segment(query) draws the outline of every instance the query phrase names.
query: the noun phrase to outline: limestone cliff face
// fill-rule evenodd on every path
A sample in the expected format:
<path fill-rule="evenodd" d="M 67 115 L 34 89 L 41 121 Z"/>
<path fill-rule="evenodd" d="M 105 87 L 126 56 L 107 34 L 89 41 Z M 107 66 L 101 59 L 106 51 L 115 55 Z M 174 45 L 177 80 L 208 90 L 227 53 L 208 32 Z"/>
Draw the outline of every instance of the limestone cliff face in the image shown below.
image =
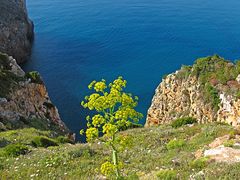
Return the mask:
<path fill-rule="evenodd" d="M 18 63 L 25 61 L 27 57 L 30 53 L 32 40 L 33 40 L 33 24 L 29 19 L 27 13 L 26 4 L 25 0 L 0 0 L 0 52 L 3 52 L 8 54 L 12 56 L 16 59 Z"/>
<path fill-rule="evenodd" d="M 38 73 L 34 72 L 27 74 L 21 69 L 13 58 L 2 54 L 0 54 L 0 81 L 1 85 L 0 94 L 0 130 L 5 130 L 18 128 L 25 127 L 33 127 L 41 129 L 49 130 L 53 130 L 64 133 L 68 132 L 68 129 L 60 118 L 57 108 L 53 105 L 48 95 L 46 88 L 43 83 Z"/>
<path fill-rule="evenodd" d="M 193 66 L 186 66 L 172 74 L 168 75 L 160 84 L 157 88 L 147 115 L 147 120 L 145 126 L 149 126 L 168 123 L 178 118 L 187 117 L 194 117 L 201 123 L 216 121 L 226 122 L 235 126 L 240 124 L 240 104 L 239 93 L 240 86 L 238 64 L 235 65 L 217 56 L 214 56 L 198 60 Z"/>

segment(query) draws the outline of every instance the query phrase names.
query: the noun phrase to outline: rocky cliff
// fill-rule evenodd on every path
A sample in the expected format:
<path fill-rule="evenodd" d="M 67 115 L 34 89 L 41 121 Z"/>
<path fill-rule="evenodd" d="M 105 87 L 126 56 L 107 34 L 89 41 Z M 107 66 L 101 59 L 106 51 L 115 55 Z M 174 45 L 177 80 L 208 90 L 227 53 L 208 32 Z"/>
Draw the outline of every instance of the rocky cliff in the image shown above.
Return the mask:
<path fill-rule="evenodd" d="M 226 122 L 235 126 L 240 124 L 240 70 L 240 63 L 238 60 L 235 64 L 216 55 L 209 57 L 197 59 L 193 66 L 184 66 L 178 71 L 165 77 L 157 88 L 147 115 L 147 120 L 145 126 L 149 126 L 167 123 L 179 118 L 186 117 L 194 117 L 201 123 L 211 122 L 215 121 Z"/>
<path fill-rule="evenodd" d="M 12 56 L 16 59 L 18 63 L 25 61 L 27 57 L 30 53 L 32 40 L 33 40 L 33 24 L 29 19 L 27 13 L 26 4 L 25 0 L 0 0 L 0 52 L 3 52 L 8 54 Z"/>
<path fill-rule="evenodd" d="M 21 128 L 26 127 L 34 127 L 38 129 L 49 130 L 53 130 L 57 132 L 64 133 L 68 132 L 67 128 L 59 116 L 57 108 L 51 102 L 43 82 L 41 78 L 37 72 L 32 72 L 25 74 L 25 72 L 21 69 L 13 58 L 6 55 L 0 53 L 0 131 L 5 130 Z"/>

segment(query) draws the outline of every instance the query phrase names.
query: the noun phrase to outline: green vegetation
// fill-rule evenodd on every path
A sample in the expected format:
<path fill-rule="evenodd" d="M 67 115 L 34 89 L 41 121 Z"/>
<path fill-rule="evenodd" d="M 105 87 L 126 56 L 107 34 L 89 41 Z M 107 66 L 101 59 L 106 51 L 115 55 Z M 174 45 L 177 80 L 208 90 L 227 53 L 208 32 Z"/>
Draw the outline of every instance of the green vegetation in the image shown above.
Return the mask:
<path fill-rule="evenodd" d="M 0 152 L 0 156 L 7 157 L 17 157 L 17 156 L 26 154 L 29 150 L 30 149 L 26 146 L 18 143 L 19 144 L 10 144 L 3 148 L 1 148 Z"/>
<path fill-rule="evenodd" d="M 10 93 L 13 88 L 16 88 L 19 81 L 23 80 L 23 78 L 17 76 L 10 71 L 11 69 L 8 59 L 8 56 L 4 54 L 0 53 L 0 87 L 0 97 L 7 97 L 9 93 Z"/>
<path fill-rule="evenodd" d="M 40 75 L 37 71 L 34 71 L 26 73 L 25 77 L 31 79 L 31 82 L 34 83 L 39 84 L 43 84 L 43 82 Z"/>
<path fill-rule="evenodd" d="M 170 140 L 167 144 L 166 146 L 168 150 L 174 149 L 181 148 L 185 145 L 185 141 L 181 139 L 180 140 L 174 139 L 172 140 Z"/>
<path fill-rule="evenodd" d="M 156 175 L 159 180 L 177 180 L 178 179 L 177 176 L 177 172 L 173 170 L 162 170 L 158 172 L 157 173 Z"/>
<path fill-rule="evenodd" d="M 50 138 L 43 136 L 36 136 L 38 137 L 34 137 L 34 139 L 32 141 L 33 146 L 36 147 L 46 147 L 44 148 L 51 146 L 58 146 L 58 143 L 54 140 Z"/>
<path fill-rule="evenodd" d="M 219 104 L 221 101 L 219 97 L 217 89 L 213 87 L 213 86 L 208 83 L 205 84 L 204 93 L 204 98 L 206 102 L 211 102 L 214 109 L 216 112 L 219 108 Z"/>
<path fill-rule="evenodd" d="M 26 119 L 22 117 L 18 120 L 20 121 L 15 121 L 13 122 L 2 119 L 0 119 L 0 122 L 4 124 L 5 128 L 8 130 L 20 129 L 25 128 L 34 128 L 45 131 L 47 130 L 51 130 L 59 134 L 63 134 L 64 133 L 60 130 L 58 125 L 51 121 L 50 122 L 46 119 L 33 118 L 31 119 Z M 1 128 L 0 131 L 1 133 Z"/>
<path fill-rule="evenodd" d="M 116 137 L 116 135 L 120 130 L 125 129 L 133 125 L 132 122 L 138 122 L 139 119 L 142 118 L 142 114 L 138 112 L 134 109 L 137 105 L 138 98 L 134 97 L 130 94 L 123 91 L 126 86 L 126 81 L 120 77 L 108 85 L 107 85 L 105 80 L 100 81 L 98 82 L 94 81 L 89 85 L 89 89 L 93 89 L 94 93 L 84 99 L 86 100 L 81 103 L 84 108 L 88 108 L 89 110 L 93 110 L 98 113 L 91 117 L 89 116 L 86 118 L 87 122 L 86 136 L 88 142 L 92 142 L 92 141 L 97 139 L 101 140 L 103 144 L 107 145 L 111 149 L 112 153 L 112 162 L 108 161 L 108 160 L 103 163 L 100 168 L 102 173 L 103 174 L 109 177 L 120 177 L 120 171 L 122 164 L 119 160 L 119 152 L 124 150 L 123 149 L 129 144 L 129 140 L 127 136 L 120 136 Z M 101 133 L 103 138 L 98 139 Z M 85 130 L 81 130 L 81 134 L 83 134 Z"/>
<path fill-rule="evenodd" d="M 235 143 L 235 140 L 231 139 L 226 141 L 222 144 L 226 147 L 233 147 Z"/>
<path fill-rule="evenodd" d="M 196 118 L 188 117 L 184 117 L 186 118 L 181 118 L 174 120 L 171 124 L 171 125 L 173 128 L 177 128 L 183 126 L 184 125 L 197 123 L 197 122 Z"/>
<path fill-rule="evenodd" d="M 9 62 L 8 57 L 7 55 L 0 52 L 0 69 L 4 69 L 9 70 L 11 69 Z"/>
<path fill-rule="evenodd" d="M 237 76 L 240 74 L 240 61 L 236 61 L 235 64 L 229 61 L 224 59 L 217 55 L 213 55 L 215 56 L 211 56 L 197 59 L 193 66 L 183 66 L 176 75 L 177 78 L 182 80 L 191 77 L 196 77 L 199 81 L 203 95 L 202 96 L 206 103 L 210 103 L 215 111 L 219 109 L 218 105 L 220 102 L 219 95 L 219 91 L 227 93 L 239 98 L 240 94 L 239 95 L 240 87 L 236 81 Z"/>
<path fill-rule="evenodd" d="M 190 165 L 193 169 L 198 170 L 199 170 L 199 171 L 203 169 L 208 165 L 208 161 L 209 159 L 205 157 L 201 157 L 201 158 L 194 160 L 191 162 L 190 161 Z"/>
<path fill-rule="evenodd" d="M 131 138 L 131 147 L 123 151 L 119 154 L 119 158 L 124 162 L 124 168 L 120 170 L 125 179 L 136 179 L 140 178 L 151 179 L 157 178 L 161 179 L 161 174 L 168 174 L 173 177 L 176 173 L 178 179 L 189 179 L 190 175 L 195 174 L 202 170 L 206 179 L 240 179 L 240 163 L 232 164 L 218 163 L 202 158 L 196 160 L 194 156 L 196 151 L 205 147 L 217 138 L 229 134 L 233 129 L 231 126 L 217 123 L 211 124 L 194 124 L 194 126 L 185 126 L 175 129 L 168 125 L 163 125 L 158 127 L 144 128 L 138 128 L 120 132 L 115 136 L 125 136 Z M 31 146 L 32 139 L 36 136 L 46 136 L 51 138 L 50 132 L 43 132 L 31 129 L 25 129 L 23 130 L 0 133 L 0 137 L 5 138 L 5 141 L 10 141 L 15 143 L 20 142 L 28 147 L 31 152 L 17 157 L 0 158 L 0 179 L 27 179 L 31 178 L 36 179 L 91 179 L 102 178 L 100 165 L 111 160 L 112 151 L 99 140 L 90 144 L 59 144 L 59 146 L 54 146 L 46 148 L 35 148 Z M 185 145 L 180 148 L 167 149 L 167 146 L 172 139 L 185 141 Z M 166 170 L 172 172 L 162 172 L 162 170 Z M 13 141 L 17 137 L 17 141 Z"/>
<path fill-rule="evenodd" d="M 14 144 L 19 144 L 26 145 L 30 147 L 46 147 L 61 144 L 66 143 L 70 143 L 70 142 L 67 137 L 63 136 L 59 136 L 55 133 L 57 132 L 38 130 L 34 128 L 26 128 L 22 129 L 14 130 L 3 131 L 5 132 L 0 132 L 0 148 L 6 147 L 7 145 Z"/>

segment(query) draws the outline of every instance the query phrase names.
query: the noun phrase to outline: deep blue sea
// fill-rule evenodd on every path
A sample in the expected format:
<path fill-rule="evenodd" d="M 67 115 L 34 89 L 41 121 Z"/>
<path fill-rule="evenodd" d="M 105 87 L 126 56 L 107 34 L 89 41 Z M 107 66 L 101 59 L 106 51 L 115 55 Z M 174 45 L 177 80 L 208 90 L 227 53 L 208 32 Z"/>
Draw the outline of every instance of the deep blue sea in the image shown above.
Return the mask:
<path fill-rule="evenodd" d="M 88 112 L 80 106 L 80 102 L 88 92 L 87 85 L 93 80 L 100 80 L 104 77 L 108 82 L 121 75 L 128 81 L 128 90 L 140 98 L 138 110 L 145 114 L 150 104 L 155 89 L 160 82 L 163 75 L 179 69 L 182 64 L 192 64 L 196 58 L 214 54 L 218 54 L 228 59 L 240 59 L 240 0 L 234 0 L 119 0 L 27 0 L 29 14 L 35 25 L 35 40 L 30 60 L 23 66 L 26 71 L 36 70 L 40 72 L 45 82 L 52 100 L 58 108 L 62 118 L 70 129 L 78 134 L 79 130 L 85 127 L 85 117 Z M 144 123 L 145 119 L 140 122 Z"/>

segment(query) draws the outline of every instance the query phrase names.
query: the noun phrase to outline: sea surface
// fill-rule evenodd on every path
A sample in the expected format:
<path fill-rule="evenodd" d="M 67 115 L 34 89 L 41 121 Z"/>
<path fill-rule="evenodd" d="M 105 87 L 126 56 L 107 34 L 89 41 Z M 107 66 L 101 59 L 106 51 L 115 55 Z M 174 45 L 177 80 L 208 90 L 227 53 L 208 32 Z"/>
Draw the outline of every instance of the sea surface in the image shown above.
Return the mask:
<path fill-rule="evenodd" d="M 121 75 L 128 81 L 128 91 L 139 97 L 139 104 L 138 108 L 145 116 L 150 105 L 155 89 L 160 82 L 163 75 L 176 71 L 183 64 L 191 65 L 196 58 L 209 55 L 218 54 L 230 60 L 240 59 L 240 0 L 234 0 L 120 0 L 28 0 L 27 5 L 30 17 L 35 23 L 35 39 L 31 59 L 22 67 L 27 71 L 36 70 L 40 72 L 44 80 L 51 98 L 54 103 L 58 108 L 62 118 L 70 129 L 78 134 L 80 129 L 85 127 L 85 117 L 88 112 L 79 105 L 82 99 L 89 93 L 87 86 L 91 81 L 104 79 L 111 81 Z M 144 124 L 145 118 L 140 122 Z"/>

